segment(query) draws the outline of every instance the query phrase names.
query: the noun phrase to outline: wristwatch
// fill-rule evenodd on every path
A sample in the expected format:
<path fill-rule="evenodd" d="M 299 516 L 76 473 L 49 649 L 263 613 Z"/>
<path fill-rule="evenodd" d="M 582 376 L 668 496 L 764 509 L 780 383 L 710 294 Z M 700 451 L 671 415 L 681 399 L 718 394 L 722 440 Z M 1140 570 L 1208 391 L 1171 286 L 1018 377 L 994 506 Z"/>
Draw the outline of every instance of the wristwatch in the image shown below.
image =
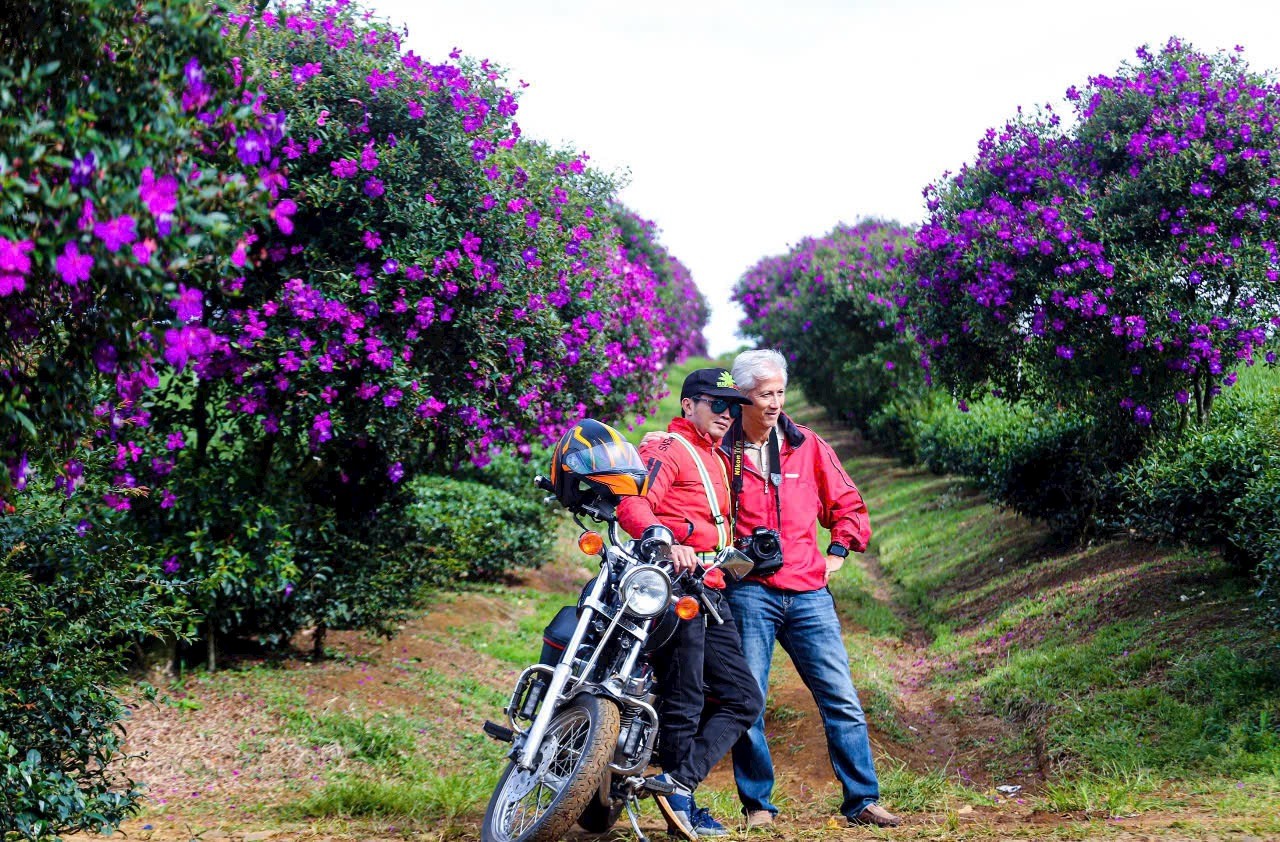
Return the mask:
<path fill-rule="evenodd" d="M 826 554 L 836 556 L 842 558 L 847 558 L 849 552 L 848 548 L 841 544 L 832 542 L 827 549 Z"/>

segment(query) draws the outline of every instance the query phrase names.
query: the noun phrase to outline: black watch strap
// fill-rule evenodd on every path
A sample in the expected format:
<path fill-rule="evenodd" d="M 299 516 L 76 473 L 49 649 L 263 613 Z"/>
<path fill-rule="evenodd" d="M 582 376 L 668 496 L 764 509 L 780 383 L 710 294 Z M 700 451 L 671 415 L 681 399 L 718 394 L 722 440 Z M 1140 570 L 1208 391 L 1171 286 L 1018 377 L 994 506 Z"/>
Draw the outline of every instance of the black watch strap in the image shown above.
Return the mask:
<path fill-rule="evenodd" d="M 832 542 L 827 549 L 827 555 L 831 555 L 846 559 L 849 553 L 848 548 L 841 544 Z"/>

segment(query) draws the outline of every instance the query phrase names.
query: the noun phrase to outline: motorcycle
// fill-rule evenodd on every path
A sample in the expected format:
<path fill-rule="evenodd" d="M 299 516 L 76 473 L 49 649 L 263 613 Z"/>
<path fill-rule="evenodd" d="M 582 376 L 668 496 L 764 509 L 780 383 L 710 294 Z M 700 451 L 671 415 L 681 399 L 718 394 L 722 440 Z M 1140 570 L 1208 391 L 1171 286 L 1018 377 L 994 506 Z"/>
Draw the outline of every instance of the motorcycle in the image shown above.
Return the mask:
<path fill-rule="evenodd" d="M 599 556 L 600 573 L 587 583 L 575 605 L 563 607 L 545 630 L 541 660 L 521 672 L 505 709 L 508 725 L 486 721 L 484 731 L 492 738 L 510 744 L 509 759 L 486 810 L 481 835 L 483 842 L 549 842 L 560 839 L 575 822 L 586 831 L 602 833 L 614 826 L 624 809 L 638 839 L 647 842 L 638 820 L 638 799 L 667 789 L 644 774 L 659 739 L 655 679 L 649 656 L 672 637 L 679 623 L 693 621 L 705 612 L 708 623 L 722 621 L 703 589 L 724 585 L 725 573 L 738 580 L 749 573 L 754 563 L 735 548 L 727 547 L 701 573 L 674 576 L 669 552 L 675 538 L 665 526 L 650 526 L 638 540 L 621 539 L 613 501 L 598 495 L 566 504 L 582 531 L 577 544 L 585 554 Z M 584 517 L 606 525 L 607 540 L 583 522 Z M 534 484 L 552 492 L 552 482 L 539 475 Z"/>

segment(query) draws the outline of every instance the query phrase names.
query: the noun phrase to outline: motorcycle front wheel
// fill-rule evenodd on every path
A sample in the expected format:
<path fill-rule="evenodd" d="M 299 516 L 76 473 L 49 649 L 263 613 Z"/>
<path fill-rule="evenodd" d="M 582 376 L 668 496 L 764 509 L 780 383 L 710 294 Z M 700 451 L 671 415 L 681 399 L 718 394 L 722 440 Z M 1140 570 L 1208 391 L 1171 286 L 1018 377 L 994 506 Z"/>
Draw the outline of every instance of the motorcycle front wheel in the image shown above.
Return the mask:
<path fill-rule="evenodd" d="M 608 774 L 608 764 L 615 752 L 619 729 L 619 711 L 614 702 L 584 693 L 558 711 L 549 725 L 531 770 L 522 770 L 512 759 L 500 778 L 485 814 L 481 835 L 482 842 L 553 842 L 560 839 L 579 817 L 598 791 L 601 777 Z"/>
<path fill-rule="evenodd" d="M 589 801 L 577 821 L 578 826 L 591 833 L 604 833 L 610 830 L 618 820 L 625 805 L 623 798 L 615 796 L 612 792 L 612 780 L 610 775 Z"/>

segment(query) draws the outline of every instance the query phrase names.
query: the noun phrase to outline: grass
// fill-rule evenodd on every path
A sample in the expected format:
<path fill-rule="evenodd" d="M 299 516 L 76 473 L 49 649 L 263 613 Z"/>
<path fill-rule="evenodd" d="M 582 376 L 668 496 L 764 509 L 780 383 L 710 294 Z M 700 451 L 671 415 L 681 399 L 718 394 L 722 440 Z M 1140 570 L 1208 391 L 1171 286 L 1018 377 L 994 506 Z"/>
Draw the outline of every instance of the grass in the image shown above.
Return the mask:
<path fill-rule="evenodd" d="M 881 756 L 877 761 L 877 771 L 882 791 L 890 795 L 892 805 L 895 809 L 910 813 L 943 811 L 958 803 L 976 803 L 987 799 L 984 795 L 957 782 L 945 766 L 934 768 L 922 773 L 910 769 L 906 763 L 887 756 Z"/>
<path fill-rule="evenodd" d="M 1072 547 L 1053 546 L 1038 526 L 990 506 L 962 480 L 903 467 L 888 459 L 864 453 L 846 463 L 870 506 L 879 574 L 850 562 L 832 581 L 832 591 L 843 616 L 853 677 L 877 738 L 877 766 L 886 807 L 911 815 L 911 825 L 890 834 L 858 831 L 868 838 L 956 839 L 1015 838 L 1125 838 L 1133 821 L 1184 839 L 1233 833 L 1280 838 L 1280 635 L 1261 620 L 1251 601 L 1252 586 L 1211 555 L 1115 541 Z M 256 817 L 304 823 L 310 831 L 344 839 L 426 834 L 431 838 L 475 838 L 477 822 L 505 762 L 502 748 L 479 734 L 478 722 L 499 716 L 513 675 L 536 655 L 542 628 L 588 571 L 572 546 L 577 529 L 566 518 L 556 542 L 557 564 L 567 570 L 563 594 L 492 584 L 430 595 L 436 622 L 414 635 L 458 654 L 458 664 L 398 657 L 386 688 L 414 701 L 382 706 L 374 686 L 323 703 L 308 690 L 314 671 L 268 666 L 191 675 L 168 691 L 182 694 L 177 712 L 201 728 L 213 694 L 257 699 L 296 745 L 343 761 L 309 772 L 256 811 Z M 902 681 L 894 666 L 905 637 L 924 664 L 916 692 L 932 695 L 938 720 L 956 728 L 955 759 L 926 754 L 921 733 L 908 727 Z M 805 840 L 842 832 L 822 824 L 838 802 L 839 789 L 827 769 L 820 777 L 779 788 L 774 800 L 791 819 L 784 838 Z M 962 775 L 963 755 L 978 743 L 988 760 L 987 779 L 1028 783 L 1017 810 L 1039 809 L 1055 819 L 1049 826 L 997 824 L 992 811 L 1013 810 L 1008 800 Z M 699 789 L 699 801 L 731 825 L 740 813 L 732 785 Z M 237 734 L 231 743 L 240 764 L 267 755 L 278 734 Z M 317 670 L 359 671 L 371 666 L 371 656 L 344 655 Z M 996 737 L 963 729 L 970 717 L 998 719 L 1010 727 Z M 771 699 L 771 721 L 792 724 L 807 713 Z M 647 428 L 664 428 L 678 402 L 670 395 Z M 774 752 L 783 778 L 796 753 L 781 743 Z M 1021 763 L 1036 755 L 1045 779 L 1034 781 Z M 686 371 L 712 363 L 698 359 L 671 374 L 676 390 Z M 644 803 L 644 820 L 657 822 L 652 802 Z"/>
<path fill-rule="evenodd" d="M 1037 744 L 1050 773 L 1039 802 L 1048 810 L 1124 815 L 1177 806 L 1192 781 L 1222 781 L 1197 797 L 1211 804 L 1238 783 L 1280 773 L 1280 635 L 1261 620 L 1251 601 L 1250 586 L 1214 556 L 1115 541 L 1076 547 L 1053 547 L 1042 528 L 990 505 L 961 480 L 904 467 L 877 456 L 860 456 L 847 463 L 872 511 L 873 547 L 891 587 L 933 637 L 926 656 L 933 664 L 928 684 L 937 691 L 976 701 L 984 713 L 999 715 L 1023 729 L 1024 737 L 1007 747 L 1012 751 Z M 892 634 L 897 628 L 862 584 L 851 578 L 841 585 L 861 621 L 875 633 Z M 1247 818 L 1274 814 L 1278 799 L 1273 787 L 1245 787 L 1229 804 Z M 904 793 L 914 791 L 891 771 L 889 780 Z"/>

